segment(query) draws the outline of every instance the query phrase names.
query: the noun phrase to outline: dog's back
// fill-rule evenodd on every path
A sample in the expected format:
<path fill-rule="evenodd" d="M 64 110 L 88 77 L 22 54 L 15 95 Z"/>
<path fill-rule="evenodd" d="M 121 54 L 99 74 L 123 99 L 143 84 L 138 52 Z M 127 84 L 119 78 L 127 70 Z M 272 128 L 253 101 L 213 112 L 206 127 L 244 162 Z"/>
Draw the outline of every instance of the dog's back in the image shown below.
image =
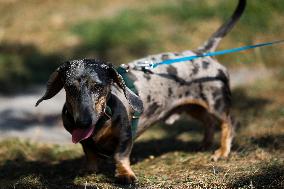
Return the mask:
<path fill-rule="evenodd" d="M 222 119 L 223 113 L 229 111 L 231 97 L 229 83 L 229 75 L 226 68 L 216 60 L 210 57 L 196 59 L 196 60 L 173 64 L 171 65 L 162 65 L 148 71 L 137 70 L 137 65 L 142 65 L 149 62 L 161 62 L 165 60 L 178 58 L 195 55 L 206 52 L 210 52 L 214 51 L 223 37 L 230 31 L 241 16 L 245 8 L 246 2 L 245 0 L 239 0 L 238 6 L 229 20 L 224 24 L 201 46 L 195 51 L 185 51 L 178 53 L 171 52 L 147 56 L 147 57 L 133 61 L 129 63 L 129 75 L 132 75 L 134 83 L 143 102 L 145 111 L 140 120 L 140 125 L 138 129 L 138 135 L 143 132 L 144 129 L 156 122 L 168 117 L 172 110 L 179 106 L 190 103 L 197 104 L 201 106 L 218 118 Z"/>
<path fill-rule="evenodd" d="M 135 70 L 130 70 L 129 75 L 133 75 L 132 78 L 135 78 L 134 83 L 141 99 L 142 99 L 144 107 L 144 112 L 141 117 L 140 122 L 141 124 L 138 130 L 138 135 L 149 126 L 156 122 L 164 119 L 170 115 L 173 109 L 186 104 L 197 104 L 207 109 L 210 113 L 215 114 L 219 117 L 230 105 L 230 99 L 229 86 L 229 76 L 225 67 L 212 58 L 206 58 L 198 59 L 188 63 L 179 63 L 171 65 L 160 66 L 148 72 L 144 72 Z M 181 57 L 195 55 L 190 51 L 185 51 L 179 54 L 173 53 L 167 53 L 149 56 L 145 59 L 138 60 L 138 62 L 134 62 L 135 65 L 140 61 L 146 61 L 146 59 L 154 59 L 160 61 L 167 59 L 177 58 Z M 218 100 L 219 98 L 228 100 L 220 101 Z"/>

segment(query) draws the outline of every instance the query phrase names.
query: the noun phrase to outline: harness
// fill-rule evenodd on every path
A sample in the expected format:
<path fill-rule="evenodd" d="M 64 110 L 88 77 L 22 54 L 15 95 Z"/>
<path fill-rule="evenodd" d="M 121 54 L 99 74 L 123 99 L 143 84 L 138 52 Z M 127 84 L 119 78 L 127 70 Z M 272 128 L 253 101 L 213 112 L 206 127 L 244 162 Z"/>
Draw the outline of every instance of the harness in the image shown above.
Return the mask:
<path fill-rule="evenodd" d="M 138 95 L 138 92 L 134 84 L 134 82 L 128 75 L 128 68 L 126 68 L 123 64 L 116 69 L 117 71 L 122 77 L 124 81 L 126 86 L 133 92 L 137 95 Z M 96 125 L 97 128 L 99 129 L 110 119 L 112 115 L 112 111 L 110 107 L 107 104 L 104 115 L 101 117 Z M 131 126 L 132 137 L 133 139 L 136 134 L 139 118 L 141 115 L 142 114 L 135 111 L 132 113 Z"/>

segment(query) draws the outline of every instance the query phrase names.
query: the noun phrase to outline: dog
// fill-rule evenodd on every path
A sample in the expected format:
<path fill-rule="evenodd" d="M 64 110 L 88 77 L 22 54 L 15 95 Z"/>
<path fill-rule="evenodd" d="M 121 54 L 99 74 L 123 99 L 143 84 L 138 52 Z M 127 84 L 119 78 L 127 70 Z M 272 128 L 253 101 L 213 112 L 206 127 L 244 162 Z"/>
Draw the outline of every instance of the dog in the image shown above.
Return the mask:
<path fill-rule="evenodd" d="M 212 156 L 214 160 L 228 157 L 234 133 L 234 125 L 232 121 L 230 110 L 231 104 L 231 95 L 229 83 L 229 75 L 227 69 L 213 58 L 205 57 L 179 64 L 163 65 L 151 70 L 144 69 L 138 69 L 138 67 L 150 61 L 159 62 L 169 59 L 201 54 L 205 52 L 213 52 L 221 40 L 232 28 L 244 12 L 246 0 L 240 0 L 237 7 L 229 21 L 225 23 L 200 47 L 195 51 L 185 51 L 178 53 L 164 53 L 145 57 L 123 66 L 128 78 L 130 78 L 136 91 L 130 90 L 121 74 L 110 63 L 97 59 L 88 59 L 68 61 L 55 70 L 51 75 L 47 83 L 46 93 L 37 101 L 36 106 L 44 100 L 52 98 L 64 87 L 66 94 L 66 100 L 62 112 L 63 125 L 71 134 L 73 143 L 81 143 L 87 158 L 96 171 L 100 157 L 106 155 L 112 155 L 115 161 L 115 177 L 122 183 L 132 183 L 136 182 L 136 177 L 130 166 L 129 158 L 134 140 L 138 137 L 150 126 L 160 121 L 166 121 L 166 123 L 171 124 L 178 119 L 181 113 L 186 113 L 201 121 L 206 128 L 202 146 L 207 147 L 212 143 L 214 126 L 220 122 L 221 128 L 221 145 Z M 136 128 L 133 133 L 132 122 L 137 118 L 132 116 L 136 113 L 141 114 Z"/>

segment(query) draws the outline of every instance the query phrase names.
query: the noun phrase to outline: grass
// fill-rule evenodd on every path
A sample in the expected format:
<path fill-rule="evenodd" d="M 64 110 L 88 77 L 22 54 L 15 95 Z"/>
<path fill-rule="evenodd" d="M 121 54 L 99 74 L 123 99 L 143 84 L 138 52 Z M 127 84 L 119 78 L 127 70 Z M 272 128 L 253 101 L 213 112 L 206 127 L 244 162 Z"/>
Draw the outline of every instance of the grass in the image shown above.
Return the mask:
<path fill-rule="evenodd" d="M 157 125 L 146 131 L 135 144 L 131 158 L 132 167 L 140 182 L 135 187 L 144 188 L 284 188 L 284 139 L 283 118 L 284 88 L 279 84 L 283 82 L 283 74 L 280 70 L 273 78 L 259 81 L 245 88 L 241 87 L 233 90 L 234 112 L 241 124 L 237 132 L 230 157 L 226 160 L 221 160 L 217 162 L 210 162 L 212 152 L 218 145 L 219 131 L 215 137 L 215 145 L 208 151 L 200 152 L 195 150 L 202 138 L 202 127 L 198 122 L 184 118 L 173 126 Z M 102 172 L 97 174 L 85 171 L 82 167 L 84 160 L 82 151 L 79 145 L 63 146 L 59 145 L 37 144 L 17 139 L 11 139 L 0 142 L 0 182 L 2 188 L 85 188 L 126 188 L 115 183 L 113 174 L 114 168 L 112 160 L 108 160 L 103 166 Z M 129 186 L 128 188 L 136 188 Z"/>
<path fill-rule="evenodd" d="M 45 54 L 41 52 L 33 45 L 24 45 L 9 43 L 2 43 L 0 46 L 0 83 L 1 87 L 0 91 L 5 94 L 10 93 L 14 93 L 24 89 L 31 84 L 45 83 L 48 77 L 48 74 L 52 73 L 56 66 L 58 66 L 62 60 L 59 55 L 53 54 Z"/>
<path fill-rule="evenodd" d="M 223 20 L 227 20 L 232 13 L 232 11 L 235 7 L 238 1 L 232 1 L 228 2 L 224 0 L 219 1 L 214 3 L 210 3 L 206 0 L 202 0 L 194 3 L 190 0 L 181 0 L 181 1 L 164 4 L 150 9 L 153 14 L 164 14 L 174 21 L 178 21 L 182 23 L 187 22 L 185 23 L 190 24 L 193 22 L 199 22 L 205 19 L 220 18 Z M 284 4 L 279 0 L 274 1 L 264 1 L 260 3 L 257 1 L 248 1 L 246 11 L 244 14 L 245 19 L 243 19 L 241 25 L 248 28 L 253 32 L 260 32 L 269 29 L 269 26 L 273 25 L 273 22 L 271 22 L 271 17 L 274 15 L 278 15 L 282 13 L 282 9 L 284 8 Z"/>
<path fill-rule="evenodd" d="M 35 1 L 10 3 L 0 2 L 0 93 L 13 92 L 24 89 L 30 85 L 44 83 L 53 70 L 66 59 L 98 56 L 111 61 L 116 64 L 123 63 L 146 55 L 163 51 L 178 51 L 197 48 L 232 12 L 235 2 L 222 0 L 214 2 L 207 0 L 195 2 L 187 0 L 175 1 L 167 0 L 150 2 L 146 4 L 142 1 L 115 1 L 87 0 L 83 2 L 62 0 L 55 3 L 51 1 L 43 1 L 39 4 Z M 197 152 L 196 149 L 202 137 L 202 128 L 199 123 L 191 120 L 181 120 L 172 127 L 157 125 L 147 131 L 135 144 L 132 156 L 133 168 L 139 180 L 137 187 L 146 188 L 284 188 L 284 129 L 283 89 L 284 72 L 281 68 L 284 59 L 283 48 L 279 45 L 226 56 L 217 57 L 223 64 L 232 67 L 245 66 L 241 63 L 250 63 L 252 67 L 258 64 L 278 69 L 279 73 L 270 79 L 260 81 L 250 86 L 234 89 L 234 114 L 239 118 L 241 125 L 237 132 L 232 153 L 228 160 L 222 160 L 216 163 L 210 161 L 211 152 L 218 146 L 217 142 L 209 151 Z M 114 182 L 112 161 L 107 163 L 102 173 L 97 174 L 87 172 L 81 169 L 84 160 L 82 151 L 79 145 L 65 146 L 33 143 L 17 139 L 0 141 L 0 188 L 85 188 L 123 188 Z M 235 47 L 260 42 L 283 38 L 284 3 L 280 0 L 265 1 L 249 0 L 246 12 L 236 27 L 222 42 L 220 49 Z M 215 141 L 218 141 L 218 132 Z"/>
<path fill-rule="evenodd" d="M 124 55 L 135 57 L 143 56 L 145 54 L 149 53 L 149 49 L 153 48 L 153 46 L 157 41 L 157 33 L 153 30 L 154 25 L 148 21 L 143 13 L 131 10 L 125 10 L 116 16 L 110 19 L 106 20 L 100 20 L 97 22 L 90 21 L 88 22 L 84 22 L 74 26 L 72 31 L 77 35 L 81 36 L 83 40 L 83 46 L 79 46 L 78 48 L 81 53 L 95 52 L 98 57 L 104 58 L 108 57 L 108 59 L 115 63 L 121 63 L 125 60 Z"/>

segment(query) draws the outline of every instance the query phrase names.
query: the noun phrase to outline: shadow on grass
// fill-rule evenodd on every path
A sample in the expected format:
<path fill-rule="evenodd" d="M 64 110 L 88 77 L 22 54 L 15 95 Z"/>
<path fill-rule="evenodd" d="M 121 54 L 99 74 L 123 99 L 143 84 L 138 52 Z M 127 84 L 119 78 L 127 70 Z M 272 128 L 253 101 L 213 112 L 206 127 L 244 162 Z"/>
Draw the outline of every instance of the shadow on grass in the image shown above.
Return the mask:
<path fill-rule="evenodd" d="M 201 123 L 191 118 L 184 118 L 183 118 L 172 125 L 165 125 L 163 124 L 157 125 L 159 129 L 166 131 L 166 136 L 160 139 L 156 139 L 144 141 L 139 141 L 135 142 L 134 146 L 132 151 L 133 163 L 137 163 L 137 161 L 143 161 L 143 159 L 147 158 L 151 155 L 156 156 L 154 157 L 160 156 L 166 153 L 177 151 L 184 152 L 194 152 L 198 151 L 201 144 L 202 138 L 196 137 L 191 141 L 184 141 L 179 139 L 178 136 L 183 133 L 188 133 L 193 136 L 195 136 L 198 134 L 203 135 L 204 129 L 201 124 Z M 151 132 L 151 129 L 155 132 L 160 132 L 155 130 L 156 128 L 150 128 L 147 132 Z M 196 141 L 195 138 L 199 138 Z"/>
<path fill-rule="evenodd" d="M 258 146 L 258 147 L 263 148 L 267 148 L 271 150 L 284 150 L 284 135 L 278 134 L 280 135 L 272 135 L 274 136 L 268 135 L 264 136 L 256 137 L 251 138 L 251 143 Z"/>
<path fill-rule="evenodd" d="M 260 171 L 260 173 L 256 173 L 255 175 L 247 176 L 244 177 L 237 180 L 232 184 L 232 188 L 279 188 L 284 188 L 284 165 L 282 164 L 274 164 L 267 167 L 263 167 Z"/>
<path fill-rule="evenodd" d="M 245 114 L 246 112 L 244 111 L 250 111 L 252 110 L 259 111 L 259 109 L 262 109 L 272 101 L 266 98 L 256 97 L 248 95 L 246 91 L 250 89 L 237 88 L 232 91 L 233 97 L 232 102 L 233 100 L 233 108 L 237 110 L 238 112 L 243 113 Z"/>
<path fill-rule="evenodd" d="M 106 182 L 115 186 L 117 185 L 114 178 L 114 164 L 109 162 L 100 167 L 100 175 L 92 174 L 95 172 L 88 171 L 82 168 L 85 161 L 84 157 L 80 158 L 72 159 L 68 160 L 64 160 L 57 163 L 53 163 L 45 161 L 27 161 L 22 159 L 10 160 L 6 161 L 0 168 L 0 179 L 1 187 L 10 188 L 48 188 L 52 189 L 59 188 L 67 188 L 72 189 L 79 188 L 83 188 L 86 181 L 99 184 L 102 183 L 106 183 Z M 89 189 L 93 187 L 88 186 Z M 79 183 L 74 183 L 77 181 Z"/>
<path fill-rule="evenodd" d="M 157 157 L 169 152 L 179 151 L 184 152 L 194 152 L 198 151 L 198 148 L 201 142 L 197 141 L 183 142 L 174 138 L 165 138 L 163 139 L 155 140 L 144 142 L 139 142 L 135 144 L 134 145 L 133 152 L 132 150 L 133 163 L 137 163 L 138 161 L 142 161 L 147 158 L 151 155 Z"/>
<path fill-rule="evenodd" d="M 261 116 L 263 111 L 262 111 L 267 105 L 271 103 L 271 100 L 269 99 L 258 97 L 248 95 L 246 91 L 248 89 L 239 88 L 237 88 L 232 91 L 233 96 L 232 103 L 233 101 L 233 106 L 232 108 L 234 115 L 241 124 L 241 127 L 247 125 L 250 121 L 258 116 Z"/>
<path fill-rule="evenodd" d="M 41 188 L 41 186 L 48 186 L 48 188 L 79 188 L 76 186 L 73 183 L 74 178 L 77 176 L 80 166 L 82 159 L 78 159 L 66 160 L 61 162 L 57 164 L 52 164 L 47 162 L 33 161 L 27 161 L 20 159 L 21 160 L 7 161 L 0 168 L 0 180 L 5 180 L 6 187 L 13 188 L 29 188 Z M 34 183 L 32 179 L 28 182 L 24 182 L 24 178 L 31 176 L 38 182 Z M 3 186 L 4 183 L 0 184 Z"/>
<path fill-rule="evenodd" d="M 87 188 L 98 188 L 106 186 L 106 188 L 112 187 L 125 188 L 134 188 L 130 186 L 118 184 L 114 176 L 115 170 L 114 162 L 110 160 L 101 161 L 100 170 L 97 174 L 93 171 L 89 171 L 84 169 L 85 157 L 75 158 L 77 159 L 64 160 L 57 163 L 53 163 L 46 161 L 30 161 L 15 159 L 17 160 L 9 160 L 4 163 L 0 168 L 0 183 L 1 187 L 8 188 L 37 188 L 60 189 L 65 188 L 72 189 L 85 188 L 85 183 L 88 183 Z"/>

